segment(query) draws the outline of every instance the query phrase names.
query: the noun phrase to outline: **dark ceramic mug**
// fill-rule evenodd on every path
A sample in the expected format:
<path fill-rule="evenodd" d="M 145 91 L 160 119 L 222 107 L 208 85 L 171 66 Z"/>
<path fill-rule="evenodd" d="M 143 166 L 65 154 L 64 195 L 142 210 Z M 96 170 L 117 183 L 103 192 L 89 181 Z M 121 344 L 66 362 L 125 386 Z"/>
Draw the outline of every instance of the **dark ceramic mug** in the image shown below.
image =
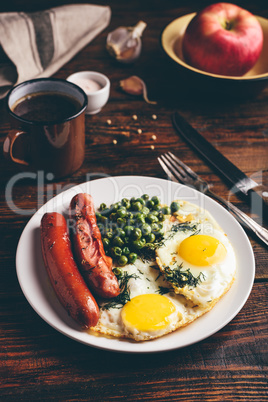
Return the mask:
<path fill-rule="evenodd" d="M 20 165 L 24 170 L 39 171 L 46 173 L 52 173 L 55 179 L 70 175 L 80 168 L 83 162 L 85 153 L 85 112 L 87 105 L 87 98 L 83 90 L 74 84 L 64 80 L 49 78 L 43 78 L 23 82 L 12 89 L 7 96 L 7 108 L 11 118 L 13 128 L 5 139 L 3 149 L 4 155 L 14 163 Z"/>

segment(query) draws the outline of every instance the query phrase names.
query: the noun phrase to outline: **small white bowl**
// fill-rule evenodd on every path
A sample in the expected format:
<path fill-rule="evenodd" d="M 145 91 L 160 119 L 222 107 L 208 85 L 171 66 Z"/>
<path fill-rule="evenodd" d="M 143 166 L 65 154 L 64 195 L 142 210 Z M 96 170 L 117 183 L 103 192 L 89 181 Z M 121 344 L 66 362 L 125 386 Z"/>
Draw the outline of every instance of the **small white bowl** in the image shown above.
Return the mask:
<path fill-rule="evenodd" d="M 104 75 L 100 73 L 92 71 L 82 71 L 73 74 L 68 77 L 67 76 L 67 80 L 77 85 L 84 90 L 87 96 L 88 103 L 86 111 L 86 114 L 91 114 L 91 115 L 99 113 L 104 105 L 106 104 L 109 98 L 110 90 L 110 80 Z"/>

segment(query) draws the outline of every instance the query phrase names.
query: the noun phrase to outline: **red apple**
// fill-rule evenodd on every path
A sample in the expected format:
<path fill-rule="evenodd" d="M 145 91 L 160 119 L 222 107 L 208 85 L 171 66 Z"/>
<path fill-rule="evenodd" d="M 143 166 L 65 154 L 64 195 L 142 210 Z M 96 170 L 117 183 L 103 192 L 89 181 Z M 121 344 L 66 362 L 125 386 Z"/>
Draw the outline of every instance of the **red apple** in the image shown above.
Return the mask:
<path fill-rule="evenodd" d="M 201 70 L 215 74 L 231 76 L 241 76 L 251 69 L 258 59 L 262 50 L 263 42 L 263 34 L 261 26 L 255 16 L 249 12 L 233 4 L 227 3 L 218 3 L 209 6 L 198 13 L 190 22 L 187 28 L 183 39 L 182 46 L 183 54 L 186 62 L 190 65 Z"/>

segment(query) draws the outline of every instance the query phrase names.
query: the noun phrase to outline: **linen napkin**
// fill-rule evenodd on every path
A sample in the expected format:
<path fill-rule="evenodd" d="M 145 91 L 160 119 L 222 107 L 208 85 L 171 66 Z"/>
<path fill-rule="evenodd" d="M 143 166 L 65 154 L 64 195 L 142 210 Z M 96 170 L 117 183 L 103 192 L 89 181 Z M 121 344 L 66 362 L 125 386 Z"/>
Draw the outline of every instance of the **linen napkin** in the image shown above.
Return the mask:
<path fill-rule="evenodd" d="M 53 8 L 43 11 L 30 13 L 16 12 L 0 13 L 0 99 L 4 97 L 12 86 L 29 79 L 48 77 L 52 75 L 73 57 L 77 53 L 91 41 L 103 30 L 108 26 L 111 16 L 111 7 L 86 4 L 74 4 Z"/>

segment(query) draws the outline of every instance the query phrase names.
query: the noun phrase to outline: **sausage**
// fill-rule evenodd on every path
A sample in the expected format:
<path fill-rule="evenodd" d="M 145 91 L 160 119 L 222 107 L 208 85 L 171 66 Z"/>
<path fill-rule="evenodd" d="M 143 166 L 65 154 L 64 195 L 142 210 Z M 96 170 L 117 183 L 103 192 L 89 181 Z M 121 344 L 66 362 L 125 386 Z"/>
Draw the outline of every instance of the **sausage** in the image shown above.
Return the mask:
<path fill-rule="evenodd" d="M 93 296 L 87 286 L 74 260 L 69 236 L 67 230 L 67 224 L 64 216 L 55 212 L 53 213 L 45 213 L 41 221 L 41 241 L 43 258 L 48 275 L 52 285 L 59 300 L 63 306 L 68 312 L 70 316 L 84 328 L 88 328 L 97 324 L 99 317 L 99 308 Z"/>
<path fill-rule="evenodd" d="M 90 195 L 83 193 L 78 193 L 71 201 L 69 211 L 69 216 L 72 221 L 70 227 L 72 227 L 72 241 L 74 248 L 74 254 L 81 272 L 87 284 L 93 293 L 105 298 L 112 298 L 117 296 L 120 292 L 119 284 L 116 277 L 112 271 L 112 259 L 105 254 L 100 231 L 97 225 L 96 217 L 94 209 L 93 199 Z"/>

